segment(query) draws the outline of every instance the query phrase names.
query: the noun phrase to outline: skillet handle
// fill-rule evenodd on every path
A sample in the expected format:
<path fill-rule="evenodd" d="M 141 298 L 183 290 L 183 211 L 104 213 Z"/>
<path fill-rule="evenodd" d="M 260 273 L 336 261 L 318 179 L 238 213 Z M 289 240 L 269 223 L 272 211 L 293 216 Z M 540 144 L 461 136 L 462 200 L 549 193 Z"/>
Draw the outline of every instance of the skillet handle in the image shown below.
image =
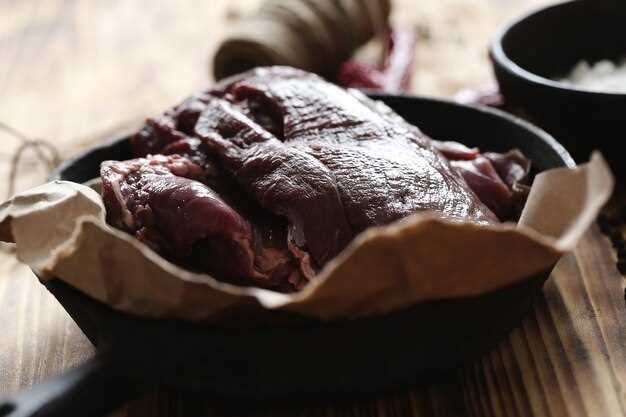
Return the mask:
<path fill-rule="evenodd" d="M 70 416 L 93 417 L 100 417 L 114 410 L 126 402 L 136 397 L 148 388 L 130 380 L 125 374 L 125 367 L 109 353 L 103 353 L 97 355 L 85 363 L 67 372 L 36 385 L 26 391 L 19 393 L 15 398 L 6 400 L 0 402 L 0 417 L 65 417 Z"/>

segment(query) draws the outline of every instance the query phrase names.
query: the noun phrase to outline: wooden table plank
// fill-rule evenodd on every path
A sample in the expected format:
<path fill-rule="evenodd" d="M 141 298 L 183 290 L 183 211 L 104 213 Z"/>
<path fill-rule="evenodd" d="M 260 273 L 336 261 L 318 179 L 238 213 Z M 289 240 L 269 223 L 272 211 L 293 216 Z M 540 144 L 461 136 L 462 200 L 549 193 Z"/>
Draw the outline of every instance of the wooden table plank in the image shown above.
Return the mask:
<path fill-rule="evenodd" d="M 29 135 L 51 139 L 66 157 L 102 137 L 95 134 L 161 110 L 209 83 L 208 59 L 230 23 L 225 17 L 254 7 L 256 0 L 222 1 L 191 0 L 157 1 L 0 0 L 0 120 L 26 131 Z M 623 279 L 615 269 L 609 241 L 595 229 L 589 232 L 574 254 L 564 258 L 545 287 L 544 294 L 522 325 L 496 348 L 459 371 L 422 386 L 364 401 L 284 410 L 256 410 L 255 415 L 298 415 L 529 416 L 625 416 L 626 351 Z M 81 362 L 93 355 L 93 347 L 51 295 L 39 284 L 29 270 L 17 262 L 5 246 L 0 253 L 0 394 L 12 393 Z M 418 45 L 415 92 L 448 97 L 461 87 L 490 81 L 491 77 L 484 47 L 496 28 L 507 18 L 547 0 L 442 0 L 417 3 L 411 0 L 396 0 L 395 21 L 419 25 L 426 35 Z M 118 416 L 243 415 L 244 403 L 224 409 L 214 407 L 204 394 L 162 389 L 127 405 Z M 21 163 L 20 189 L 42 181 L 46 174 L 32 154 Z M 9 158 L 20 142 L 0 133 L 4 145 L 0 151 L 0 178 L 7 178 Z M 7 186 L 0 181 L 0 196 Z"/>
<path fill-rule="evenodd" d="M 0 327 L 0 393 L 15 392 L 47 377 L 61 372 L 69 367 L 82 362 L 93 355 L 94 349 L 66 312 L 47 291 L 44 287 L 37 282 L 29 269 L 5 254 L 1 254 L 0 271 L 0 304 L 1 308 Z"/>
<path fill-rule="evenodd" d="M 545 287 L 543 297 L 535 303 L 533 314 L 525 319 L 522 327 L 514 331 L 490 356 L 500 353 L 501 360 L 482 361 L 465 369 L 466 382 L 472 392 L 479 391 L 484 397 L 483 402 L 496 398 L 514 398 L 518 415 L 567 416 L 626 416 L 624 405 L 624 389 L 626 378 L 623 356 L 626 352 L 626 338 L 624 294 L 625 281 L 615 268 L 615 258 L 609 241 L 596 227 L 584 237 L 574 254 L 563 257 Z M 481 375 L 495 375 L 498 381 L 513 381 L 511 390 L 509 384 L 488 384 L 475 377 Z M 474 409 L 471 415 L 478 416 L 511 415 L 498 413 L 492 408 Z"/>

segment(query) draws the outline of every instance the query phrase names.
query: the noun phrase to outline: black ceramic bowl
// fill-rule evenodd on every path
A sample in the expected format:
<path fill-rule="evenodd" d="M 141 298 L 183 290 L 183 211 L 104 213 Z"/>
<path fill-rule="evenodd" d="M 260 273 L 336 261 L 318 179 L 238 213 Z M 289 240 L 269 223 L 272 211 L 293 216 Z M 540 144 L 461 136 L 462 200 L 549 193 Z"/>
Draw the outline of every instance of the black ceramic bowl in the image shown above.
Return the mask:
<path fill-rule="evenodd" d="M 623 129 L 626 112 L 626 94 L 608 93 L 586 91 L 551 80 L 565 75 L 582 59 L 593 62 L 604 59 L 620 59 L 626 55 L 626 0 L 575 0 L 551 6 L 531 13 L 505 26 L 494 39 L 490 49 L 490 54 L 498 83 L 507 103 L 523 111 L 534 122 L 556 137 L 572 154 L 577 161 L 587 160 L 592 149 L 600 149 L 616 171 L 626 172 L 626 166 L 619 153 L 624 137 Z"/>
<path fill-rule="evenodd" d="M 416 382 L 436 372 L 448 371 L 488 348 L 518 324 L 549 275 L 549 269 L 515 285 L 475 297 L 424 302 L 403 310 L 380 316 L 329 323 L 302 319 L 287 325 L 246 326 L 247 321 L 236 327 L 211 326 L 173 320 L 150 320 L 115 311 L 57 280 L 48 281 L 47 286 L 97 347 L 98 355 L 72 372 L 37 387 L 0 407 L 13 407 L 19 416 L 40 416 L 89 415 L 108 410 L 129 396 L 157 383 L 202 390 L 212 397 L 241 402 L 272 400 L 320 400 L 336 396 L 345 397 L 392 389 Z M 433 137 L 443 140 L 458 140 L 485 150 L 502 151 L 517 147 L 532 160 L 535 172 L 574 164 L 567 152 L 548 134 L 510 115 L 486 108 L 474 108 L 436 100 L 402 96 L 377 95 L 373 97 L 383 100 L 398 113 Z M 98 176 L 100 163 L 107 159 L 126 159 L 132 157 L 128 139 L 121 138 L 113 142 L 97 146 L 62 165 L 55 174 L 56 178 L 78 182 L 83 182 Z"/>

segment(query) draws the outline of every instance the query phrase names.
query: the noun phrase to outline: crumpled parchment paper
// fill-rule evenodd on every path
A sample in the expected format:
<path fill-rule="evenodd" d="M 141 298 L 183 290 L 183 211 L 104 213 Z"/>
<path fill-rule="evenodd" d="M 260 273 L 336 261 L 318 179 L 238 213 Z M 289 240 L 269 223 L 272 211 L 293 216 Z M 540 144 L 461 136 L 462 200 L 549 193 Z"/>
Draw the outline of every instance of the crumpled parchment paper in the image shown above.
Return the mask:
<path fill-rule="evenodd" d="M 31 266 L 43 281 L 57 277 L 85 293 L 119 310 L 151 317 L 170 317 L 194 320 L 211 320 L 234 311 L 257 314 L 270 310 L 293 312 L 309 317 L 329 320 L 381 314 L 427 300 L 478 295 L 514 284 L 552 267 L 563 253 L 572 249 L 591 224 L 612 193 L 614 179 L 600 154 L 594 154 L 590 162 L 575 169 L 559 168 L 537 175 L 519 223 L 486 226 L 442 220 L 431 214 L 417 214 L 390 225 L 366 230 L 320 272 L 318 278 L 299 293 L 283 294 L 261 289 L 240 287 L 220 282 L 208 275 L 190 272 L 167 261 L 131 236 L 105 224 L 105 208 L 98 193 L 87 186 L 65 181 L 54 181 L 19 194 L 0 206 L 0 241 L 15 242 L 19 260 Z"/>

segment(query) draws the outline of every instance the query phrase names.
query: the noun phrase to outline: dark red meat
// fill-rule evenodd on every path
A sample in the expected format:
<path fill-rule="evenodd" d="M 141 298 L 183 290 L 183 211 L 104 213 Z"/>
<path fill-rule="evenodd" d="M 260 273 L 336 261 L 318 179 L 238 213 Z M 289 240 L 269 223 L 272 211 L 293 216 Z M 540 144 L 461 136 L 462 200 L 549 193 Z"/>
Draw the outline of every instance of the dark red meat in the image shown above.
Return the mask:
<path fill-rule="evenodd" d="M 365 228 L 386 224 L 420 211 L 431 211 L 443 217 L 486 224 L 500 221 L 494 213 L 505 217 L 515 210 L 517 181 L 528 172 L 522 155 L 483 154 L 458 144 L 432 141 L 381 103 L 375 102 L 353 90 L 344 90 L 308 73 L 287 67 L 261 68 L 224 81 L 211 91 L 191 98 L 157 119 L 151 119 L 132 141 L 137 156 L 158 153 L 170 155 L 103 164 L 104 197 L 110 222 L 138 236 L 171 259 L 230 280 L 284 290 L 298 289 Z M 148 206 L 150 223 L 143 220 Z"/>
<path fill-rule="evenodd" d="M 519 151 L 511 151 L 505 154 L 491 153 L 480 154 L 478 149 L 470 149 L 461 144 L 454 142 L 441 142 L 433 141 L 433 143 L 444 156 L 449 159 L 451 164 L 466 181 L 469 186 L 484 204 L 500 218 L 504 220 L 516 218 L 520 215 L 526 200 L 529 191 L 528 187 L 522 184 L 522 180 L 527 176 L 530 169 L 530 161 L 523 156 Z"/>
<path fill-rule="evenodd" d="M 286 241 L 284 222 L 262 212 L 254 214 L 250 206 L 236 211 L 234 201 L 227 203 L 224 198 L 200 181 L 203 177 L 202 168 L 184 157 L 158 155 L 122 162 L 105 160 L 101 167 L 103 198 L 106 204 L 108 221 L 115 226 L 131 233 L 158 252 L 190 268 L 209 272 L 233 282 L 252 282 L 258 285 L 283 290 L 298 288 L 303 280 L 296 257 L 289 252 Z"/>

